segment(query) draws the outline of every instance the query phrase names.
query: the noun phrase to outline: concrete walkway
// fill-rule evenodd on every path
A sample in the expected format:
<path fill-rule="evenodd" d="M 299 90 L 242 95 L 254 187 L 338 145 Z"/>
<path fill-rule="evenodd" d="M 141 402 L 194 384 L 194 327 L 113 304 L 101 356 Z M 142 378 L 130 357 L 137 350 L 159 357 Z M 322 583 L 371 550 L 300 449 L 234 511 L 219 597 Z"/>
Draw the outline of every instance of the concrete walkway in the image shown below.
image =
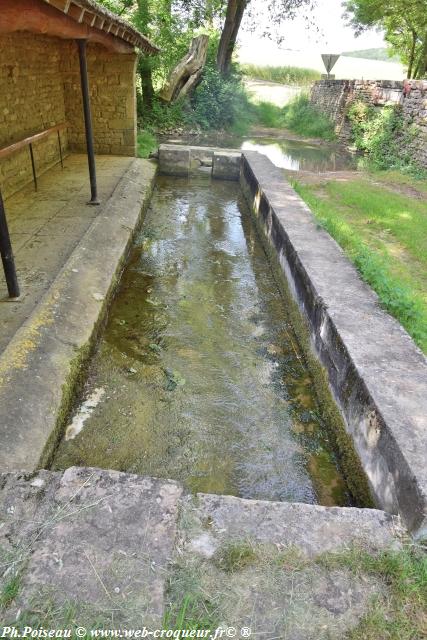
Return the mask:
<path fill-rule="evenodd" d="M 180 628 L 215 628 L 221 625 L 240 629 L 249 627 L 255 638 L 298 640 L 341 640 L 367 611 L 374 598 L 386 593 L 387 587 L 378 577 L 352 572 L 344 565 L 330 568 L 316 561 L 321 553 L 342 551 L 354 545 L 368 552 L 400 547 L 404 536 L 399 518 L 376 510 L 322 507 L 310 505 L 268 502 L 202 494 L 195 496 L 184 495 L 182 487 L 176 482 L 95 469 L 70 468 L 63 473 L 43 471 L 27 476 L 16 474 L 0 475 L 0 592 L 13 594 L 0 609 L 0 619 L 6 624 L 67 628 L 71 623 L 91 629 L 174 628 L 184 602 L 190 603 Z"/>
<path fill-rule="evenodd" d="M 100 159 L 105 171 L 100 181 L 104 204 L 98 207 L 87 207 L 81 157 L 80 181 L 74 182 L 74 170 L 70 169 L 70 179 L 74 185 L 74 195 L 50 220 L 35 227 L 33 236 L 17 255 L 19 266 L 25 263 L 30 273 L 34 273 L 36 294 L 28 294 L 28 303 L 18 303 L 15 325 L 21 325 L 0 354 L 0 466 L 1 470 L 32 470 L 38 466 L 46 466 L 72 402 L 82 369 L 90 354 L 116 286 L 136 229 L 140 223 L 143 210 L 148 205 L 157 167 L 147 160 L 131 159 Z M 47 193 L 41 188 L 39 204 L 43 209 L 43 194 L 49 204 L 65 188 L 56 186 L 53 174 L 46 177 L 49 183 Z M 0 306 L 0 322 L 13 316 L 15 306 L 5 303 Z M 48 248 L 42 252 L 34 249 L 30 260 L 27 254 L 35 242 Z M 4 333 L 4 343 L 14 331 L 10 324 L 8 336 Z M 59 236 L 44 235 L 57 229 Z M 46 279 L 38 282 L 40 270 Z M 66 213 L 74 217 L 69 222 Z"/>
<path fill-rule="evenodd" d="M 105 204 L 111 196 L 119 181 L 129 167 L 133 159 L 128 157 L 101 156 L 97 157 L 97 173 L 101 207 L 87 206 L 90 195 L 88 175 L 87 156 L 79 154 L 65 158 L 63 171 L 59 165 L 40 177 L 36 193 L 32 183 L 5 201 L 5 206 L 22 295 L 18 302 L 9 302 L 3 273 L 0 267 L 0 353 L 2 352 L 19 327 L 30 314 L 43 295 L 47 290 L 74 249 L 96 217 L 102 214 Z"/>

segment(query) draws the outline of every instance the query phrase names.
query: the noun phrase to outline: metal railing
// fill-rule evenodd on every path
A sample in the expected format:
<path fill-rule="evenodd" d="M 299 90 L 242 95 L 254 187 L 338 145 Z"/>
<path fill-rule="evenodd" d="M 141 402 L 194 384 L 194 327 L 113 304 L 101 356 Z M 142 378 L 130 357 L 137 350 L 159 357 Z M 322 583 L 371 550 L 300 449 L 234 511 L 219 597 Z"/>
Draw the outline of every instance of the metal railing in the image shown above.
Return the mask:
<path fill-rule="evenodd" d="M 3 265 L 9 297 L 14 298 L 19 297 L 20 293 L 10 237 L 2 194 L 0 189 L 0 253 Z M 61 142 L 60 132 L 68 127 L 66 123 L 62 123 L 50 128 L 27 137 L 21 140 L 0 149 L 0 160 L 8 157 L 14 153 L 28 146 L 29 150 L 35 191 L 38 189 L 37 172 L 33 149 L 34 143 L 43 139 L 56 132 L 58 141 L 59 155 L 61 166 L 63 169 L 63 156 Z"/>

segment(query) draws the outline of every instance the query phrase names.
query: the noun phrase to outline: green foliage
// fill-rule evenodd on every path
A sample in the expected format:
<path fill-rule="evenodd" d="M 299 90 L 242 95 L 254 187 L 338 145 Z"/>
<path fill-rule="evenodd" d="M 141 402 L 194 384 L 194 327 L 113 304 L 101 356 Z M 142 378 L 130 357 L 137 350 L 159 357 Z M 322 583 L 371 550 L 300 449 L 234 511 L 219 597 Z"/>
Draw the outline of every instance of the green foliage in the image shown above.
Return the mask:
<path fill-rule="evenodd" d="M 243 85 L 240 75 L 234 71 L 224 78 L 213 64 L 207 64 L 204 70 L 201 82 L 194 93 L 191 101 L 193 121 L 203 129 L 223 129 L 230 128 L 239 120 L 249 122 L 250 118 L 248 98 Z"/>
<path fill-rule="evenodd" d="M 138 157 L 143 158 L 148 158 L 151 153 L 156 150 L 158 146 L 158 142 L 155 136 L 151 131 L 147 130 L 142 130 L 138 132 L 137 142 L 138 144 Z"/>
<path fill-rule="evenodd" d="M 15 574 L 5 583 L 0 593 L 0 611 L 7 608 L 11 604 L 18 594 L 21 586 L 21 577 L 19 574 Z"/>
<path fill-rule="evenodd" d="M 299 134 L 309 137 L 319 138 L 327 140 L 333 140 L 335 136 L 333 123 L 329 118 L 310 103 L 308 94 L 302 93 L 291 100 L 283 109 L 283 126 Z"/>
<path fill-rule="evenodd" d="M 271 66 L 261 66 L 250 64 L 244 64 L 239 67 L 244 76 L 255 79 L 263 80 L 290 85 L 306 85 L 320 79 L 321 73 L 313 69 L 290 66 L 281 66 L 277 67 Z"/>
<path fill-rule="evenodd" d="M 413 546 L 397 551 L 393 550 L 370 554 L 361 549 L 352 549 L 342 553 L 328 554 L 318 559 L 317 563 L 330 570 L 346 567 L 356 575 L 372 575 L 381 579 L 387 588 L 387 596 L 379 594 L 356 628 L 350 631 L 346 637 L 350 640 L 418 640 L 425 636 L 427 621 L 426 607 L 427 597 L 427 556 L 422 548 Z"/>
<path fill-rule="evenodd" d="M 171 607 L 165 614 L 162 625 L 164 629 L 183 630 L 193 631 L 214 629 L 218 627 L 218 622 L 211 604 L 207 599 L 200 594 L 187 593 L 184 597 L 179 607 Z"/>
<path fill-rule="evenodd" d="M 272 103 L 268 102 L 260 102 L 251 106 L 252 110 L 256 117 L 256 121 L 266 127 L 273 128 L 282 128 L 285 126 L 285 122 L 283 109 Z"/>
<path fill-rule="evenodd" d="M 425 0 L 375 0 L 346 0 L 345 5 L 350 21 L 358 34 L 372 27 L 384 30 L 386 42 L 390 44 L 392 51 L 396 53 L 408 67 L 407 78 L 421 78 L 426 77 L 427 69 L 427 13 Z"/>
<path fill-rule="evenodd" d="M 349 184 L 330 183 L 328 193 L 338 196 L 341 207 L 336 204 L 336 199 L 318 198 L 310 187 L 295 183 L 295 188 L 311 209 L 320 223 L 340 245 L 355 265 L 363 278 L 376 292 L 383 307 L 401 323 L 419 346 L 427 352 L 426 310 L 421 297 L 403 278 L 393 274 L 390 267 L 394 264 L 394 258 L 370 247 L 362 238 L 354 226 L 345 220 L 341 208 L 343 204 L 355 212 L 359 211 L 365 219 L 367 215 L 372 223 L 378 221 L 379 231 L 385 227 L 412 253 L 416 262 L 425 260 L 425 251 L 418 238 L 425 236 L 426 218 L 415 202 L 412 209 L 404 197 L 383 192 L 379 198 L 374 188 L 370 188 L 364 183 L 360 185 L 354 182 Z"/>
<path fill-rule="evenodd" d="M 154 129 L 159 132 L 166 132 L 191 123 L 191 114 L 187 100 L 181 100 L 171 103 L 165 103 L 155 97 L 150 111 L 144 112 L 140 120 L 140 126 Z"/>
<path fill-rule="evenodd" d="M 420 169 L 415 166 L 410 153 L 411 144 L 416 134 L 415 130 L 407 127 L 404 122 L 400 106 L 392 106 L 380 108 L 369 106 L 362 101 L 355 101 L 351 106 L 348 112 L 348 117 L 351 123 L 353 140 L 357 149 L 365 152 L 374 166 L 380 169 L 405 169 L 413 173 Z"/>

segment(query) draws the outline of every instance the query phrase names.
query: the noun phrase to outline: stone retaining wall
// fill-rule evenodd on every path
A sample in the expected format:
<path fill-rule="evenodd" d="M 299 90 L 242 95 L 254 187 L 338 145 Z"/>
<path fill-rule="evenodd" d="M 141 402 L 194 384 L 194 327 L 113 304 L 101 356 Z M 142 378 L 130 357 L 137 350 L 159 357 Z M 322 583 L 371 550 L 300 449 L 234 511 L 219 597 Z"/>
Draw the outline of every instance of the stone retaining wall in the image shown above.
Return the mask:
<path fill-rule="evenodd" d="M 408 127 L 414 125 L 418 131 L 412 143 L 412 153 L 414 160 L 423 166 L 427 168 L 427 81 L 407 80 L 403 81 L 345 80 L 322 80 L 314 83 L 311 93 L 311 102 L 332 119 L 339 139 L 347 145 L 351 140 L 351 129 L 347 114 L 350 105 L 355 101 L 360 100 L 372 106 L 379 108 L 390 105 L 400 105 L 402 110 L 405 121 Z"/>
<path fill-rule="evenodd" d="M 60 66 L 63 42 L 59 39 L 42 36 L 35 37 L 31 34 L 22 32 L 0 36 L 0 149 L 35 133 L 49 128 L 66 120 L 62 78 Z M 29 150 L 25 148 L 0 161 L 0 187 L 5 197 L 12 194 L 25 184 L 32 180 L 32 171 Z M 34 145 L 34 151 L 36 166 L 41 171 L 59 162 L 58 137 L 54 134 Z M 67 132 L 63 131 L 61 135 L 64 154 L 68 148 Z"/>
<path fill-rule="evenodd" d="M 87 47 L 87 57 L 95 147 L 95 152 L 99 154 L 131 156 L 137 156 L 136 139 L 137 131 L 135 74 L 137 58 L 136 54 L 120 55 L 111 52 L 100 45 L 89 43 Z M 79 62 L 75 42 L 67 42 L 61 64 L 63 77 L 66 120 L 70 126 L 70 146 L 72 151 L 86 152 L 86 145 L 80 82 Z"/>

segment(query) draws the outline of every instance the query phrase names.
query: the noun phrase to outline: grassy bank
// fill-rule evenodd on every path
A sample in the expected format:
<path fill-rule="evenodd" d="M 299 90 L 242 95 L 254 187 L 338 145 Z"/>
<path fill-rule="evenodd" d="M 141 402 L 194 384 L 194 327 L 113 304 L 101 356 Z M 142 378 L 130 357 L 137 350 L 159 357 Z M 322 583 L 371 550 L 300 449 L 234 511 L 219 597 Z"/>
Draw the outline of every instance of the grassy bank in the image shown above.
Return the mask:
<path fill-rule="evenodd" d="M 288 104 L 281 108 L 271 103 L 261 102 L 252 106 L 255 120 L 264 126 L 272 128 L 284 128 L 306 137 L 315 138 L 331 141 L 335 139 L 334 125 L 329 118 L 310 103 L 308 95 L 303 93 L 290 100 Z"/>
<path fill-rule="evenodd" d="M 352 180 L 327 182 L 322 184 L 304 184 L 300 182 L 294 185 L 297 191 L 309 206 L 323 227 L 335 238 L 358 269 L 363 279 L 376 291 L 384 308 L 401 323 L 423 351 L 427 352 L 427 206 L 423 200 L 390 189 L 391 185 L 384 180 L 382 184 L 375 184 L 366 175 Z M 409 190 L 408 177 L 405 185 L 399 184 L 398 189 Z"/>
<path fill-rule="evenodd" d="M 318 71 L 308 68 L 302 68 L 291 66 L 261 66 L 250 64 L 244 64 L 240 66 L 242 74 L 248 78 L 290 85 L 308 85 L 315 81 L 320 79 L 321 75 Z"/>

